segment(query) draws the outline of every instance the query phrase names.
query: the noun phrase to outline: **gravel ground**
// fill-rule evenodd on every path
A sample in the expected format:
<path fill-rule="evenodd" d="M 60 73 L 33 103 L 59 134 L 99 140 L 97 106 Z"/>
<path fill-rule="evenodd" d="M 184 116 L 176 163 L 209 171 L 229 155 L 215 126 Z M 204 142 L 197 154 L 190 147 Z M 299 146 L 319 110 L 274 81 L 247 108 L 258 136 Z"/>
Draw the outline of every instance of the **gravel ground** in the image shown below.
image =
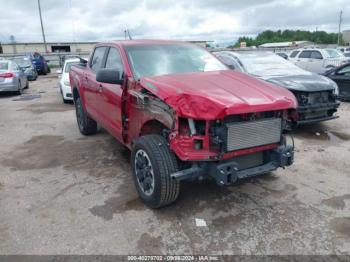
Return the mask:
<path fill-rule="evenodd" d="M 57 76 L 51 74 L 31 83 L 24 96 L 31 99 L 25 100 L 6 94 L 0 96 L 0 254 L 222 254 L 350 254 L 350 104 L 343 103 L 338 114 L 341 118 L 324 123 L 298 128 L 295 132 L 296 152 L 294 165 L 269 175 L 243 181 L 231 187 L 219 187 L 212 181 L 182 183 L 179 200 L 171 206 L 158 210 L 148 209 L 139 201 L 132 182 L 128 151 L 104 130 L 93 136 L 85 137 L 80 134 L 76 124 L 73 104 L 63 104 L 58 88 Z M 203 219 L 207 224 L 203 227 L 196 227 L 196 219 Z"/>

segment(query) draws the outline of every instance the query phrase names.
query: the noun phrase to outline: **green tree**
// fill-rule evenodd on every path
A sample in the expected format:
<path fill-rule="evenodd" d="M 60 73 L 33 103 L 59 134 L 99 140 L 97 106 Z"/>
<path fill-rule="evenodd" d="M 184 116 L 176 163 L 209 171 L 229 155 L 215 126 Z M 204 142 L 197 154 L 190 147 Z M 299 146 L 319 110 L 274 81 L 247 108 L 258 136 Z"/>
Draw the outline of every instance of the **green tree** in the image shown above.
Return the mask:
<path fill-rule="evenodd" d="M 274 31 L 270 30 L 266 30 L 258 34 L 255 38 L 247 37 L 243 36 L 238 38 L 237 42 L 235 43 L 234 47 L 239 47 L 241 42 L 246 42 L 248 46 L 258 46 L 265 43 L 277 42 L 298 41 L 309 41 L 313 42 L 317 44 L 336 44 L 338 36 L 337 33 L 328 33 L 324 31 L 317 31 L 313 32 L 301 30 L 287 30 L 289 29 L 281 31 L 281 30 Z"/>

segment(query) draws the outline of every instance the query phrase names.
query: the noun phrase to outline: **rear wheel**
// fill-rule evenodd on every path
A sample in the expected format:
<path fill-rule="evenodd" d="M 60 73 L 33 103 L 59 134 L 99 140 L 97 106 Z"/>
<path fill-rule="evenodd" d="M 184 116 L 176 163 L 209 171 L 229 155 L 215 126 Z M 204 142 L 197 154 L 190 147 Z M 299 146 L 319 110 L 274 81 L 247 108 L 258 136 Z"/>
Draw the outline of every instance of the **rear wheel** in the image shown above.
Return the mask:
<path fill-rule="evenodd" d="M 171 178 L 170 175 L 178 171 L 178 165 L 177 160 L 173 152 L 170 151 L 167 141 L 161 135 L 146 135 L 136 140 L 132 149 L 132 155 L 133 179 L 140 198 L 146 205 L 152 208 L 159 208 L 170 204 L 178 198 L 180 187 L 179 182 Z"/>
<path fill-rule="evenodd" d="M 23 90 L 21 86 L 21 82 L 19 80 L 18 83 L 18 90 L 15 92 L 19 95 L 21 95 Z"/>
<path fill-rule="evenodd" d="M 80 97 L 78 97 L 75 102 L 76 114 L 77 121 L 80 132 L 84 135 L 91 135 L 96 133 L 97 131 L 97 123 L 93 119 L 88 116 L 83 107 Z"/>

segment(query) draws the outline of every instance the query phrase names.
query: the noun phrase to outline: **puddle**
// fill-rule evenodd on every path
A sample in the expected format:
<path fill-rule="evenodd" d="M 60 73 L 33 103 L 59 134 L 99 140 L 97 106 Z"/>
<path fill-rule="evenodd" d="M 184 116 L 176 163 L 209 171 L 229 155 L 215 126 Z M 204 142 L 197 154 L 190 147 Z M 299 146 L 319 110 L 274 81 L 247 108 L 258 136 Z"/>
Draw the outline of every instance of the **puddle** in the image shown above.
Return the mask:
<path fill-rule="evenodd" d="M 297 137 L 308 139 L 311 139 L 321 141 L 328 141 L 336 143 L 339 143 L 345 141 L 349 141 L 350 139 L 350 133 L 343 132 L 337 131 L 333 131 L 327 130 L 324 126 L 316 125 L 314 126 L 309 126 L 301 127 L 298 129 L 294 130 L 293 134 Z"/>
<path fill-rule="evenodd" d="M 23 95 L 18 98 L 13 99 L 12 101 L 27 101 L 36 99 L 41 97 L 41 95 L 39 94 L 32 94 L 28 95 Z"/>
<path fill-rule="evenodd" d="M 98 216 L 102 218 L 107 221 L 112 219 L 114 214 L 123 212 L 131 210 L 142 210 L 146 209 L 146 206 L 138 199 L 140 198 L 135 198 L 124 202 L 123 198 L 117 197 L 112 197 L 104 201 L 104 205 L 98 205 L 91 208 L 89 210 L 93 215 Z"/>
<path fill-rule="evenodd" d="M 345 195 L 334 197 L 327 199 L 323 200 L 322 203 L 332 208 L 337 209 L 343 210 L 345 207 L 345 200 L 350 199 L 350 194 L 347 194 Z"/>
<path fill-rule="evenodd" d="M 333 218 L 330 223 L 332 228 L 337 234 L 350 238 L 350 218 L 348 217 L 336 217 L 338 218 Z"/>
<path fill-rule="evenodd" d="M 74 110 L 74 107 L 64 104 L 60 104 L 42 103 L 36 103 L 38 104 L 33 104 L 29 105 L 25 108 L 20 109 L 17 111 L 28 111 L 35 114 L 40 114 L 50 112 L 62 112 Z"/>

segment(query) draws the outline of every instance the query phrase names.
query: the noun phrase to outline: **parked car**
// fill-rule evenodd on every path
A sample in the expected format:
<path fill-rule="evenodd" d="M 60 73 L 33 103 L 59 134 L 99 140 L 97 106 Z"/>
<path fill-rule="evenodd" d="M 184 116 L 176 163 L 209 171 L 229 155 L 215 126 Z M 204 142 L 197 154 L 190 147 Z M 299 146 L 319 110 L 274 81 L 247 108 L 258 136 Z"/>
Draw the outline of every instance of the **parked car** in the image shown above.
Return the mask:
<path fill-rule="evenodd" d="M 328 77 L 337 83 L 339 89 L 339 93 L 338 97 L 341 99 L 349 101 L 350 99 L 350 63 L 348 63 L 344 65 L 334 69 L 327 71 L 324 75 Z"/>
<path fill-rule="evenodd" d="M 316 73 L 321 74 L 325 73 L 329 69 L 337 67 L 347 63 L 349 58 L 345 57 L 341 52 L 336 49 L 327 48 L 323 49 L 317 48 L 307 48 L 303 49 L 294 50 L 289 56 L 289 60 L 298 66 L 308 71 Z"/>
<path fill-rule="evenodd" d="M 293 117 L 294 124 L 304 124 L 328 120 L 336 118 L 335 113 L 340 103 L 335 99 L 338 94 L 338 88 L 335 82 L 323 76 L 309 72 L 298 67 L 286 60 L 273 53 L 260 51 L 244 52 L 240 52 L 222 51 L 224 52 L 215 53 L 217 57 L 232 69 L 244 72 L 261 79 L 279 86 L 286 88 L 292 92 L 298 101 L 298 106 L 296 114 Z"/>
<path fill-rule="evenodd" d="M 8 60 L 0 60 L 0 92 L 15 92 L 19 94 L 21 94 L 23 89 L 29 87 L 29 83 L 27 78 L 23 71 L 21 69 L 14 61 Z"/>
<path fill-rule="evenodd" d="M 68 102 L 73 100 L 69 77 L 69 72 L 71 68 L 71 66 L 80 63 L 80 59 L 76 58 L 72 59 L 66 59 L 63 66 L 62 70 L 59 73 L 59 83 L 60 91 L 64 103 L 68 103 Z"/>
<path fill-rule="evenodd" d="M 45 75 L 48 73 L 50 73 L 50 69 L 47 63 L 48 62 L 40 53 L 36 52 L 32 53 L 28 53 L 24 55 L 29 58 L 32 62 L 36 69 L 39 74 Z"/>
<path fill-rule="evenodd" d="M 293 146 L 287 144 L 283 132 L 288 123 L 288 113 L 296 109 L 297 103 L 295 97 L 289 91 L 239 72 L 231 71 L 209 52 L 197 45 L 174 41 L 146 40 L 110 41 L 96 45 L 89 60 L 85 65 L 73 66 L 69 73 L 79 130 L 84 135 L 91 135 L 97 133 L 97 122 L 111 133 L 117 140 L 131 150 L 131 159 L 135 186 L 142 201 L 154 209 L 171 203 L 177 199 L 181 180 L 212 177 L 219 185 L 228 185 L 234 183 L 237 179 L 259 175 L 283 167 L 291 165 L 293 161 Z"/>
<path fill-rule="evenodd" d="M 276 54 L 287 60 L 288 60 L 288 54 L 285 52 L 277 52 Z"/>
<path fill-rule="evenodd" d="M 343 56 L 349 57 L 350 55 L 350 47 L 348 46 L 341 46 L 343 47 L 339 47 L 336 49 L 340 51 L 345 55 Z"/>
<path fill-rule="evenodd" d="M 28 57 L 22 56 L 18 56 L 20 57 L 14 57 L 12 60 L 20 66 L 20 67 L 24 72 L 27 77 L 28 80 L 33 81 L 37 79 L 38 75 L 37 71 L 36 71 L 35 67 L 32 63 Z"/>
<path fill-rule="evenodd" d="M 59 64 L 60 68 L 63 68 L 65 61 L 65 60 L 69 59 L 73 59 L 75 58 L 79 59 L 82 57 L 79 55 L 69 55 L 63 54 L 65 55 L 59 55 Z"/>

